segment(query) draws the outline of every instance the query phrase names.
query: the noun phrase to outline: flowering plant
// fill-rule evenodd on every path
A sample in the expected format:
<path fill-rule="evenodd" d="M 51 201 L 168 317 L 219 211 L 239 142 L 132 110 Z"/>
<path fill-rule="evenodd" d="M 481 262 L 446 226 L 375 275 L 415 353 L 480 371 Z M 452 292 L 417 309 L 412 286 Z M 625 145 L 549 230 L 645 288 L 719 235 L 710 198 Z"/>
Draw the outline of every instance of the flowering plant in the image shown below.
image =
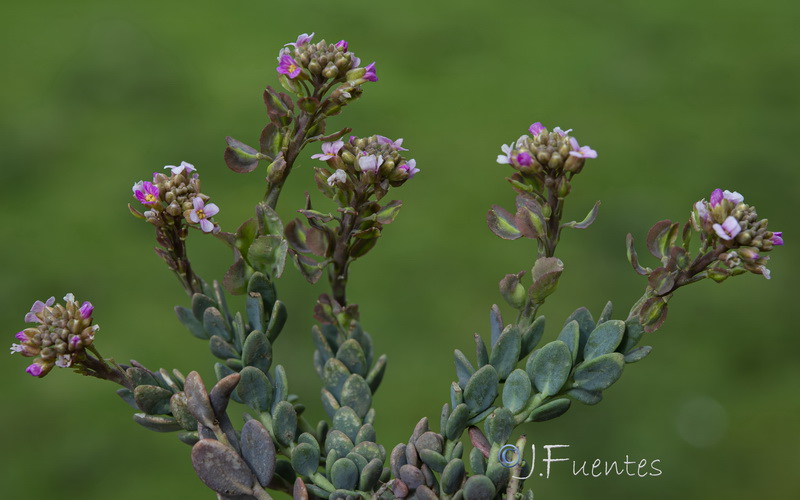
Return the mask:
<path fill-rule="evenodd" d="M 570 409 L 573 401 L 593 406 L 621 376 L 626 366 L 644 359 L 652 350 L 640 340 L 664 325 L 670 300 L 678 288 L 709 278 L 717 282 L 748 272 L 770 278 L 767 253 L 784 243 L 782 232 L 773 232 L 739 193 L 717 189 L 695 205 L 687 222 L 660 221 L 646 234 L 646 247 L 658 263 L 653 269 L 641 264 L 630 234 L 627 239 L 628 257 L 634 271 L 647 278 L 646 290 L 623 319 L 614 319 L 610 301 L 597 318 L 581 307 L 568 317 L 554 339 L 539 347 L 546 330 L 540 308 L 555 291 L 566 266 L 555 254 L 564 229 L 587 229 L 598 216 L 598 201 L 581 221 L 563 222 L 564 206 L 577 176 L 598 153 L 561 128 L 534 123 L 526 134 L 502 148 L 496 162 L 514 170 L 507 180 L 516 194 L 513 211 L 495 204 L 487 214 L 488 229 L 501 238 L 535 240 L 538 254 L 528 277 L 525 270 L 506 275 L 500 282 L 500 294 L 517 315 L 508 322 L 496 304 L 490 310 L 490 337 L 475 336 L 475 360 L 455 349 L 455 380 L 450 386 L 450 401 L 443 405 L 437 432 L 427 418 L 421 418 L 407 442 L 388 449 L 377 442 L 373 399 L 387 368 L 387 355 L 376 355 L 373 339 L 363 328 L 358 306 L 347 298 L 350 265 L 373 250 L 402 207 L 401 200 L 385 201 L 388 194 L 421 174 L 402 142 L 379 135 L 351 136 L 349 127 L 327 134 L 325 121 L 362 96 L 363 86 L 378 81 L 375 63 L 363 66 L 345 41 L 312 43 L 314 35 L 303 34 L 280 50 L 276 71 L 285 94 L 268 86 L 263 94 L 269 120 L 256 148 L 229 137 L 223 159 L 231 170 L 244 175 L 266 165 L 266 191 L 253 216 L 233 231 L 225 231 L 214 219 L 221 209 L 202 191 L 198 169 L 185 161 L 134 184 L 131 214 L 155 227 L 157 253 L 190 296 L 190 307 L 176 306 L 177 317 L 193 336 L 208 342 L 217 380 L 209 390 L 197 372 L 151 370 L 135 361 L 123 365 L 101 355 L 95 342 L 94 306 L 67 293 L 63 303 L 36 301 L 24 319 L 33 326 L 18 332 L 10 352 L 34 359 L 25 371 L 41 379 L 56 366 L 119 384 L 118 395 L 135 410 L 134 421 L 152 431 L 175 432 L 180 440 L 192 446 L 191 459 L 199 478 L 221 498 L 271 498 L 268 490 L 288 492 L 296 498 L 451 498 L 455 499 L 534 498 L 524 481 L 531 465 L 518 460 L 509 465 L 502 449 L 519 427 L 556 418 Z M 321 399 L 329 419 L 309 423 L 298 395 L 291 394 L 285 369 L 273 363 L 273 346 L 287 325 L 288 311 L 275 288 L 288 258 L 311 284 L 327 276 L 331 293 L 320 295 L 313 312 L 314 369 L 322 380 Z M 284 223 L 275 211 L 281 191 L 298 160 L 313 163 L 316 187 L 336 208 L 328 212 L 314 209 L 309 195 L 298 218 Z M 186 250 L 190 230 L 218 240 L 230 249 L 234 261 L 221 281 L 206 281 L 193 269 Z M 231 400 L 246 407 L 245 424 L 238 430 L 226 411 Z M 244 312 L 229 308 L 225 294 L 245 296 Z M 300 156 L 306 146 L 318 142 L 322 153 Z M 527 438 L 522 434 L 515 441 L 520 448 Z"/>

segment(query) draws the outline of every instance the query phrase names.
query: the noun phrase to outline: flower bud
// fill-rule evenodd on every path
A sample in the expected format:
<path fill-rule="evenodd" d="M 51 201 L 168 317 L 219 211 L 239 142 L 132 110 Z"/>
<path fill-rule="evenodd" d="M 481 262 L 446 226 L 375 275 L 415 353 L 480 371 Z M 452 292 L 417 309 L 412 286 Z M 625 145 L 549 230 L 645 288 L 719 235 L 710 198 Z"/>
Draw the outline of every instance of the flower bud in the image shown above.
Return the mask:
<path fill-rule="evenodd" d="M 521 275 L 524 275 L 524 271 L 517 274 L 508 274 L 499 282 L 500 293 L 507 302 L 510 305 L 516 309 L 521 309 L 525 304 L 527 297 L 525 288 L 520 282 Z"/>
<path fill-rule="evenodd" d="M 561 155 L 558 153 L 553 153 L 550 158 L 548 165 L 551 169 L 557 169 L 561 168 L 563 164 L 563 160 Z"/>
<path fill-rule="evenodd" d="M 580 157 L 569 155 L 564 165 L 564 171 L 575 173 L 575 174 L 580 173 L 585 163 L 585 159 Z"/>
<path fill-rule="evenodd" d="M 550 153 L 546 151 L 539 151 L 536 156 L 536 159 L 543 165 L 545 165 L 549 163 L 550 157 Z"/>
<path fill-rule="evenodd" d="M 360 80 L 366 73 L 366 69 L 362 67 L 363 68 L 356 68 L 351 70 L 346 73 L 346 80 L 349 82 L 354 82 Z"/>
<path fill-rule="evenodd" d="M 571 186 L 568 180 L 564 177 L 560 177 L 559 179 L 557 191 L 557 195 L 559 198 L 563 198 L 567 196 L 571 190 Z"/>
<path fill-rule="evenodd" d="M 322 72 L 322 75 L 326 78 L 330 79 L 334 79 L 339 75 L 339 70 L 336 65 L 332 63 L 328 63 L 325 68 Z"/>

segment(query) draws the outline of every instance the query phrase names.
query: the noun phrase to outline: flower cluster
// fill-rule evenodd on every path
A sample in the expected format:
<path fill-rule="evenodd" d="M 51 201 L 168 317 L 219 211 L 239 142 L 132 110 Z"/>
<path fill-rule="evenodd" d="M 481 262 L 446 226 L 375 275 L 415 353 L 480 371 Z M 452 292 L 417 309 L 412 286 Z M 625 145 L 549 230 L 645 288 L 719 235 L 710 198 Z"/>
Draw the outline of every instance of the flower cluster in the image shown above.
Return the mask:
<path fill-rule="evenodd" d="M 515 142 L 502 147 L 503 154 L 497 156 L 497 163 L 510 165 L 524 175 L 540 174 L 544 172 L 557 172 L 561 170 L 568 172 L 579 173 L 582 169 L 587 158 L 597 158 L 597 152 L 587 146 L 580 146 L 577 140 L 569 135 L 572 129 L 564 131 L 559 127 L 555 127 L 553 132 L 549 132 L 541 123 L 537 122 L 528 127 L 531 135 L 523 135 Z"/>
<path fill-rule="evenodd" d="M 36 357 L 34 361 L 25 371 L 34 377 L 43 377 L 55 366 L 66 368 L 78 363 L 84 355 L 84 350 L 93 343 L 95 332 L 100 328 L 92 323 L 93 305 L 89 302 L 78 303 L 73 294 L 69 293 L 64 297 L 65 305 L 55 304 L 55 298 L 51 297 L 46 302 L 36 301 L 29 312 L 25 317 L 25 321 L 36 325 L 25 329 L 16 334 L 16 338 L 20 343 L 11 345 L 11 353 L 19 353 L 26 357 Z"/>
<path fill-rule="evenodd" d="M 134 215 L 140 216 L 157 227 L 161 227 L 168 223 L 165 217 L 170 216 L 174 218 L 183 216 L 189 223 L 197 225 L 206 233 L 219 232 L 219 227 L 209 219 L 219 212 L 217 205 L 208 202 L 209 197 L 201 192 L 199 176 L 196 172 L 196 168 L 191 163 L 183 162 L 178 166 L 170 165 L 163 167 L 171 172 L 169 176 L 159 172 L 153 173 L 153 181 L 140 181 L 133 185 L 132 190 L 135 198 L 148 209 L 142 214 L 132 209 Z"/>
<path fill-rule="evenodd" d="M 390 185 L 394 187 L 399 186 L 420 172 L 414 159 L 405 159 L 400 152 L 408 150 L 402 147 L 403 139 L 392 140 L 379 134 L 366 138 L 358 138 L 352 135 L 347 143 L 341 140 L 322 144 L 322 153 L 313 155 L 312 159 L 324 160 L 332 170 L 317 169 L 318 183 L 324 181 L 329 187 L 337 187 L 345 191 L 356 189 L 365 189 L 372 185 L 376 191 L 386 191 Z"/>
<path fill-rule="evenodd" d="M 723 279 L 729 275 L 749 271 L 770 278 L 770 272 L 766 267 L 769 257 L 763 254 L 784 243 L 782 233 L 768 230 L 768 219 L 759 220 L 755 208 L 744 203 L 744 197 L 738 193 L 716 188 L 711 194 L 708 202 L 704 199 L 695 203 L 691 219 L 693 227 L 702 233 L 704 245 L 711 248 L 721 245 L 725 250 L 719 255 L 718 262 L 723 265 L 711 270 L 711 277 Z"/>
<path fill-rule="evenodd" d="M 359 85 L 367 81 L 375 82 L 378 80 L 374 62 L 364 67 L 360 67 L 360 59 L 348 50 L 348 42 L 342 40 L 334 44 L 328 44 L 323 40 L 317 43 L 311 43 L 314 33 L 310 35 L 304 34 L 300 35 L 296 42 L 288 44 L 279 52 L 277 72 L 291 79 L 310 79 L 316 84 L 329 80 L 334 81 L 347 81 L 353 85 Z"/>

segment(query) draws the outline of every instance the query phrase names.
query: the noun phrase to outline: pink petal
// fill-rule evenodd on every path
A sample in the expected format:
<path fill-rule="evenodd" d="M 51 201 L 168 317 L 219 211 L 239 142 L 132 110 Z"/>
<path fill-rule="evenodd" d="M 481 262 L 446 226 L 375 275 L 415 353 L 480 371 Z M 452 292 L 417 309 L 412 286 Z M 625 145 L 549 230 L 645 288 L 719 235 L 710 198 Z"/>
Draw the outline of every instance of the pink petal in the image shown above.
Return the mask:
<path fill-rule="evenodd" d="M 206 204 L 204 209 L 204 213 L 207 217 L 211 217 L 215 215 L 220 211 L 219 207 L 215 204 L 211 203 L 207 205 Z"/>

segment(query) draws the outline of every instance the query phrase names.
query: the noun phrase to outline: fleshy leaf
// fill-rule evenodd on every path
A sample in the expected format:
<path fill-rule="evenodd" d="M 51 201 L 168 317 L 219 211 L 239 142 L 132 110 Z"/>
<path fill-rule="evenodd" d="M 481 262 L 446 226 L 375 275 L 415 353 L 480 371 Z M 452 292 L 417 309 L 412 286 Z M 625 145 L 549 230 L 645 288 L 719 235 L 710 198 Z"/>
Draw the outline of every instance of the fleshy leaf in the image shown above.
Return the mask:
<path fill-rule="evenodd" d="M 610 353 L 582 363 L 576 368 L 574 373 L 575 387 L 589 391 L 600 391 L 604 390 L 614 383 L 621 375 L 624 367 L 624 356 L 620 353 Z"/>
<path fill-rule="evenodd" d="M 557 340 L 544 345 L 537 353 L 532 364 L 531 369 L 532 380 L 538 392 L 546 396 L 551 396 L 557 394 L 561 389 L 569 376 L 572 366 L 572 355 L 568 346 L 563 341 Z"/>
<path fill-rule="evenodd" d="M 468 382 L 464 391 L 464 401 L 467 405 L 472 415 L 478 414 L 488 408 L 497 396 L 498 392 L 499 377 L 495 368 L 491 365 L 486 365 L 475 372 Z"/>
<path fill-rule="evenodd" d="M 231 137 L 226 137 L 227 147 L 224 154 L 224 159 L 228 168 L 238 173 L 249 173 L 256 169 L 258 165 L 260 155 L 258 151 L 251 147 Z"/>
<path fill-rule="evenodd" d="M 600 201 L 597 201 L 593 207 L 587 215 L 582 221 L 578 222 L 574 221 L 562 224 L 561 227 L 568 227 L 578 229 L 585 229 L 589 227 L 596 219 L 597 215 L 599 211 Z"/>
<path fill-rule="evenodd" d="M 517 228 L 514 217 L 505 209 L 494 204 L 487 214 L 487 221 L 489 228 L 494 234 L 503 239 L 514 240 L 522 237 L 521 231 Z"/>

